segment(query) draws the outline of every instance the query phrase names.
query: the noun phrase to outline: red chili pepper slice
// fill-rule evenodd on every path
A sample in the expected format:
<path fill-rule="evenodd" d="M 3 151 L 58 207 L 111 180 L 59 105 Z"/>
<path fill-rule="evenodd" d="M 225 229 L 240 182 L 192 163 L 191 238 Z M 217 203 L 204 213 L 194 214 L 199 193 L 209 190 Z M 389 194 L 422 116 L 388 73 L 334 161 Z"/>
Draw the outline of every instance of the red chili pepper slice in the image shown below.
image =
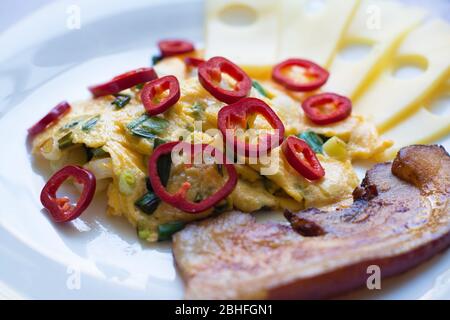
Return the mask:
<path fill-rule="evenodd" d="M 308 60 L 300 59 L 288 59 L 278 64 L 273 68 L 272 75 L 273 80 L 283 86 L 289 90 L 302 92 L 307 91 L 311 91 L 315 90 L 319 88 L 327 82 L 329 76 L 329 72 L 320 66 Z M 300 67 L 304 70 L 304 74 L 309 80 L 306 82 L 302 83 L 295 79 L 289 77 L 283 73 L 287 69 L 293 67 Z"/>
<path fill-rule="evenodd" d="M 182 54 L 191 52 L 195 50 L 194 46 L 191 42 L 183 40 L 163 40 L 158 42 L 158 46 L 163 57 L 167 57 Z"/>
<path fill-rule="evenodd" d="M 245 156 L 249 156 L 252 149 L 258 156 L 263 152 L 268 152 L 275 147 L 281 144 L 284 139 L 285 128 L 283 123 L 274 111 L 263 101 L 256 98 L 245 98 L 235 103 L 221 108 L 218 114 L 218 127 L 221 132 L 224 139 L 228 140 L 226 130 L 235 129 L 239 127 L 246 128 L 247 120 L 251 115 L 259 114 L 263 116 L 278 134 L 268 134 L 264 135 L 265 141 L 261 141 L 262 137 L 259 137 L 259 142 L 257 146 L 248 143 L 244 141 L 239 141 L 238 137 L 234 136 L 234 150 L 241 154 L 243 149 Z"/>
<path fill-rule="evenodd" d="M 176 145 L 183 144 L 179 147 L 183 146 L 192 150 L 199 146 L 189 144 L 185 142 L 171 142 L 160 145 L 156 148 L 150 158 L 148 164 L 149 176 L 152 187 L 157 196 L 163 201 L 187 213 L 198 213 L 206 210 L 214 206 L 229 195 L 234 189 L 237 183 L 238 176 L 234 165 L 225 161 L 225 157 L 218 149 L 206 144 L 200 144 L 202 153 L 207 148 L 211 148 L 211 154 L 217 159 L 223 160 L 222 164 L 226 169 L 228 173 L 228 179 L 221 189 L 209 197 L 197 203 L 192 202 L 186 199 L 186 194 L 191 186 L 188 182 L 185 182 L 175 194 L 170 194 L 163 185 L 158 174 L 157 165 L 159 158 L 164 155 L 170 154 Z"/>
<path fill-rule="evenodd" d="M 205 62 L 205 60 L 203 59 L 192 57 L 186 57 L 184 60 L 186 66 L 193 68 L 198 68 L 201 64 Z"/>
<path fill-rule="evenodd" d="M 309 146 L 306 142 L 293 136 L 289 136 L 285 141 L 282 146 L 282 150 L 289 164 L 300 174 L 307 179 L 312 180 L 317 180 L 321 178 L 325 175 L 325 172 L 314 152 Z"/>
<path fill-rule="evenodd" d="M 309 97 L 303 101 L 302 106 L 306 116 L 314 123 L 320 125 L 324 125 L 337 122 L 345 119 L 352 113 L 352 102 L 346 97 L 331 93 L 323 93 L 315 95 Z"/>
<path fill-rule="evenodd" d="M 58 171 L 51 177 L 42 190 L 40 198 L 42 204 L 48 211 L 55 222 L 68 222 L 80 216 L 92 201 L 95 192 L 96 184 L 96 177 L 89 171 L 77 166 L 69 165 Z M 57 198 L 56 193 L 64 181 L 71 177 L 74 178 L 76 182 L 80 183 L 84 187 L 75 207 L 70 204 L 70 200 L 66 197 L 62 198 Z"/>
<path fill-rule="evenodd" d="M 142 68 L 130 71 L 115 77 L 111 80 L 105 83 L 97 85 L 91 86 L 88 88 L 92 93 L 95 97 L 99 97 L 109 95 L 113 95 L 119 93 L 119 92 L 140 84 L 148 82 L 157 78 L 157 74 L 153 68 Z"/>
<path fill-rule="evenodd" d="M 38 134 L 42 132 L 49 126 L 57 121 L 64 115 L 68 112 L 70 111 L 71 107 L 66 101 L 63 101 L 56 106 L 45 116 L 30 128 L 28 129 L 28 133 L 30 137 L 33 137 Z"/>
<path fill-rule="evenodd" d="M 198 71 L 199 80 L 203 87 L 217 99 L 226 103 L 233 103 L 247 96 L 251 90 L 252 82 L 249 76 L 239 67 L 227 59 L 222 57 L 214 57 L 199 66 Z M 222 72 L 227 74 L 236 81 L 233 89 L 228 90 L 221 88 L 220 84 L 222 80 Z"/>
<path fill-rule="evenodd" d="M 176 77 L 172 76 L 164 76 L 164 77 L 157 79 L 150 82 L 145 85 L 141 92 L 141 100 L 146 110 L 148 115 L 153 116 L 162 113 L 175 104 L 180 98 L 180 88 L 179 83 Z M 158 97 L 168 90 L 169 94 L 161 99 Z"/>

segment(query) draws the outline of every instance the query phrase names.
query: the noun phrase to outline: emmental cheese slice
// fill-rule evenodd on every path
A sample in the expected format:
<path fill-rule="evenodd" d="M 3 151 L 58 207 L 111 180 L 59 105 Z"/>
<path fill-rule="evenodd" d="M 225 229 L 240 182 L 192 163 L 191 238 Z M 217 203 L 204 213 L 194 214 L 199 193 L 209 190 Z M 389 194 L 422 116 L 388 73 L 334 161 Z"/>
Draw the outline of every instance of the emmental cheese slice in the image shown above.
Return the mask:
<path fill-rule="evenodd" d="M 314 0 L 281 0 L 281 20 L 279 52 L 278 57 L 280 61 L 289 58 L 297 57 L 311 60 L 325 67 L 329 65 L 336 52 L 339 43 L 344 33 L 348 27 L 359 3 L 359 0 L 330 0 L 326 1 Z"/>
<path fill-rule="evenodd" d="M 246 66 L 246 71 L 250 71 L 250 76 L 255 76 L 254 73 L 259 73 L 270 72 L 271 66 L 275 63 L 276 59 L 279 31 L 279 2 L 271 0 L 206 0 L 206 31 L 205 46 L 206 50 L 205 55 L 208 58 L 219 55 L 225 57 L 242 66 Z"/>
<path fill-rule="evenodd" d="M 438 114 L 434 107 L 442 104 L 444 108 L 449 108 L 450 100 L 450 77 L 429 97 L 423 103 L 421 108 L 411 116 L 383 134 L 383 138 L 392 139 L 395 143 L 393 147 L 386 151 L 385 158 L 392 159 L 400 148 L 414 144 L 426 144 L 431 143 L 450 135 L 450 113 Z"/>
<path fill-rule="evenodd" d="M 362 56 L 350 58 L 337 54 L 331 65 L 330 72 L 330 77 L 327 84 L 323 88 L 324 91 L 329 91 L 338 93 L 349 97 L 353 99 L 360 95 L 375 77 L 378 70 L 382 69 L 406 34 L 419 24 L 425 15 L 425 11 L 414 7 L 403 5 L 397 2 L 380 0 L 364 0 L 361 4 L 352 22 L 341 43 L 339 51 L 351 50 L 360 47 L 366 49 Z"/>
<path fill-rule="evenodd" d="M 422 107 L 423 101 L 447 78 L 450 73 L 450 25 L 441 20 L 433 20 L 414 30 L 407 36 L 390 62 L 366 92 L 354 102 L 354 112 L 369 116 L 373 119 L 381 133 L 386 131 L 413 114 Z M 423 70 L 423 72 L 410 78 L 404 78 L 396 76 L 401 68 L 413 65 Z"/>

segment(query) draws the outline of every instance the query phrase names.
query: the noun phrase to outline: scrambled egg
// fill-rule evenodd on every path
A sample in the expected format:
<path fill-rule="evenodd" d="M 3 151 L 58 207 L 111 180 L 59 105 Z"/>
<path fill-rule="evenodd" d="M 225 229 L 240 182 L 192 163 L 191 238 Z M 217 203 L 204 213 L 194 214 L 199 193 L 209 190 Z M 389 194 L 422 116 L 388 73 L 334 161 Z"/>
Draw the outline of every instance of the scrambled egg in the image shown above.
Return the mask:
<path fill-rule="evenodd" d="M 140 237 L 149 241 L 163 240 L 161 233 L 166 225 L 172 223 L 185 223 L 234 208 L 246 212 L 253 212 L 264 209 L 280 210 L 285 208 L 295 210 L 313 206 L 325 206 L 348 199 L 359 181 L 351 165 L 351 159 L 367 159 L 381 153 L 390 146 L 390 142 L 380 140 L 375 127 L 360 116 L 354 115 L 341 122 L 326 126 L 316 126 L 306 119 L 298 102 L 271 83 L 263 83 L 266 95 L 254 88 L 249 95 L 263 100 L 270 105 L 285 124 L 286 136 L 296 135 L 309 130 L 328 138 L 339 137 L 348 154 L 348 158 L 337 158 L 325 153 L 317 155 L 327 174 L 320 181 L 312 182 L 304 178 L 289 165 L 279 147 L 272 150 L 273 160 L 272 165 L 277 164 L 275 172 L 265 173 L 267 168 L 263 161 L 253 164 L 235 164 L 239 177 L 235 190 L 217 206 L 199 214 L 188 214 L 156 199 L 156 209 L 146 213 L 136 204 L 150 191 L 147 182 L 147 160 L 157 141 L 177 141 L 182 137 L 186 140 L 220 145 L 219 138 L 207 130 L 217 128 L 217 113 L 224 104 L 211 96 L 178 58 L 168 58 L 156 65 L 158 75 L 175 74 L 181 82 L 181 99 L 164 114 L 154 117 L 146 116 L 138 94 L 139 89 L 135 87 L 121 93 L 130 96 L 128 104 L 120 108 L 114 105 L 114 95 L 73 104 L 72 110 L 56 124 L 37 136 L 33 142 L 33 153 L 49 160 L 55 170 L 69 163 L 78 163 L 96 174 L 98 191 L 107 188 L 109 214 L 115 216 L 125 216 L 137 229 Z M 220 170 L 217 165 L 197 166 L 172 165 L 166 188 L 170 192 L 177 191 L 183 182 L 189 181 L 192 186 L 187 197 L 192 201 L 206 198 L 220 188 L 227 178 L 226 170 Z M 253 126 L 258 129 L 270 128 L 264 120 L 257 118 Z M 195 121 L 202 124 L 202 131 L 198 132 L 195 127 Z"/>

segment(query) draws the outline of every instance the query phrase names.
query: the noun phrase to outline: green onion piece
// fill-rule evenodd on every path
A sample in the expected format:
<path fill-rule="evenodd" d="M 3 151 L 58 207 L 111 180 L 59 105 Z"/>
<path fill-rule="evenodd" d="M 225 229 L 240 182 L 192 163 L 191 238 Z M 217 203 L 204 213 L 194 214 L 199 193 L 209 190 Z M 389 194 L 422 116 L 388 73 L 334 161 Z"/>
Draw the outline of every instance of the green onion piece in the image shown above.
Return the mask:
<path fill-rule="evenodd" d="M 191 115 L 197 120 L 201 120 L 203 115 L 204 110 L 202 106 L 199 102 L 195 102 L 193 106 L 192 105 L 192 110 Z"/>
<path fill-rule="evenodd" d="M 163 186 L 167 186 L 168 181 L 170 176 L 171 167 L 172 163 L 171 154 L 169 153 L 170 154 L 163 155 L 158 159 L 157 168 L 160 179 Z"/>
<path fill-rule="evenodd" d="M 318 153 L 323 154 L 323 148 L 322 148 L 324 143 L 323 139 L 317 134 L 311 131 L 306 131 L 297 136 L 299 137 L 299 138 L 307 142 L 308 144 L 315 153 Z"/>
<path fill-rule="evenodd" d="M 69 132 L 58 140 L 59 149 L 61 150 L 65 149 L 74 145 L 73 141 L 73 137 L 72 132 Z"/>
<path fill-rule="evenodd" d="M 130 95 L 122 94 L 119 94 L 115 95 L 115 100 L 110 103 L 116 106 L 116 110 L 121 109 L 127 105 L 130 101 L 131 100 L 131 96 Z"/>
<path fill-rule="evenodd" d="M 88 120 L 83 124 L 81 129 L 86 132 L 90 131 L 98 122 L 100 118 L 100 116 L 98 115 Z"/>
<path fill-rule="evenodd" d="M 185 225 L 185 223 L 180 221 L 174 221 L 172 222 L 167 223 L 159 225 L 158 226 L 158 241 L 162 241 L 169 240 L 171 239 L 173 234 L 183 229 Z"/>
<path fill-rule="evenodd" d="M 94 158 L 100 158 L 105 156 L 109 154 L 109 153 L 102 148 L 101 147 L 99 148 L 86 148 L 87 160 L 89 161 Z"/>
<path fill-rule="evenodd" d="M 166 143 L 167 141 L 158 137 L 156 137 L 153 142 L 153 150 L 157 148 L 158 146 Z"/>
<path fill-rule="evenodd" d="M 165 119 L 158 117 L 151 117 L 144 115 L 129 123 L 127 127 L 134 135 L 142 137 L 151 139 L 155 139 L 157 135 L 163 133 L 165 129 L 169 126 L 169 122 Z"/>
<path fill-rule="evenodd" d="M 159 55 L 153 55 L 151 59 L 152 64 L 153 66 L 155 65 L 163 59 L 163 57 L 162 56 L 158 54 Z"/>
<path fill-rule="evenodd" d="M 203 199 L 203 197 L 201 193 L 197 193 L 194 200 L 194 203 L 198 203 L 202 201 Z"/>
<path fill-rule="evenodd" d="M 160 201 L 159 197 L 157 196 L 152 192 L 148 192 L 143 196 L 135 202 L 135 204 L 140 210 L 149 215 L 153 213 L 159 205 Z"/>
<path fill-rule="evenodd" d="M 253 89 L 254 87 L 259 93 L 265 97 L 270 99 L 270 95 L 267 92 L 262 86 L 260 83 L 254 80 L 252 82 Z"/>
<path fill-rule="evenodd" d="M 139 229 L 137 230 L 138 236 L 139 238 L 143 240 L 147 240 L 151 235 L 151 234 L 150 230 L 146 229 Z"/>
<path fill-rule="evenodd" d="M 75 120 L 73 121 L 72 121 L 66 124 L 59 129 L 59 133 L 60 132 L 66 131 L 73 128 L 79 124 L 80 122 L 80 120 Z"/>
<path fill-rule="evenodd" d="M 120 174 L 119 179 L 119 191 L 123 194 L 127 195 L 131 195 L 133 193 L 136 183 L 136 178 L 134 174 L 135 173 L 130 170 L 125 170 Z"/>

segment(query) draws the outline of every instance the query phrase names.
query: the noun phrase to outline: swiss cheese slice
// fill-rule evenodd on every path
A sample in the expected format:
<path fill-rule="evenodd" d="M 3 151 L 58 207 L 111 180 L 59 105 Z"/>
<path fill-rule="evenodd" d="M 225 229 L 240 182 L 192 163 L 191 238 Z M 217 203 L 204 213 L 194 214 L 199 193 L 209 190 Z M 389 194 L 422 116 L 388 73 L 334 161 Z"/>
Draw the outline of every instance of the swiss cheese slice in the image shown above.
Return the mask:
<path fill-rule="evenodd" d="M 326 1 L 312 0 L 281 0 L 281 16 L 280 43 L 278 59 L 282 60 L 295 57 L 309 59 L 323 66 L 327 67 L 330 63 L 335 53 L 342 36 L 348 27 L 359 3 L 359 0 L 330 0 Z"/>
<path fill-rule="evenodd" d="M 277 49 L 279 33 L 279 6 L 278 1 L 268 0 L 206 0 L 206 35 L 205 46 L 206 50 L 205 54 L 207 58 L 215 56 L 223 56 L 240 65 L 257 68 L 258 67 L 266 68 L 274 64 L 276 60 Z"/>
<path fill-rule="evenodd" d="M 371 86 L 362 96 L 354 101 L 354 112 L 369 116 L 373 119 L 380 131 L 385 132 L 420 109 L 423 102 L 429 94 L 435 91 L 439 85 L 446 79 L 450 72 L 450 25 L 441 20 L 433 20 L 416 29 L 409 34 L 400 46 L 388 65 L 384 69 Z M 397 68 L 407 65 L 415 65 L 423 69 L 422 73 L 410 78 L 400 78 L 395 75 Z"/>
<path fill-rule="evenodd" d="M 450 77 L 429 97 L 423 103 L 420 109 L 411 116 L 383 134 L 383 138 L 391 139 L 395 142 L 393 147 L 386 152 L 387 158 L 393 158 L 399 149 L 405 146 L 416 144 L 423 144 L 432 143 L 440 139 L 450 135 L 450 113 L 438 114 L 432 106 L 436 106 L 439 102 L 443 104 L 443 107 L 450 108 L 448 105 L 450 102 Z"/>
<path fill-rule="evenodd" d="M 397 2 L 385 0 L 364 0 L 361 4 L 352 22 L 341 43 L 339 50 L 351 50 L 359 47 L 367 50 L 361 57 L 351 58 L 342 56 L 338 54 L 333 61 L 330 70 L 330 78 L 322 90 L 334 92 L 353 98 L 361 94 L 368 86 L 375 76 L 378 70 L 383 68 L 398 45 L 406 34 L 419 24 L 426 13 L 422 10 L 414 7 L 403 5 Z"/>

